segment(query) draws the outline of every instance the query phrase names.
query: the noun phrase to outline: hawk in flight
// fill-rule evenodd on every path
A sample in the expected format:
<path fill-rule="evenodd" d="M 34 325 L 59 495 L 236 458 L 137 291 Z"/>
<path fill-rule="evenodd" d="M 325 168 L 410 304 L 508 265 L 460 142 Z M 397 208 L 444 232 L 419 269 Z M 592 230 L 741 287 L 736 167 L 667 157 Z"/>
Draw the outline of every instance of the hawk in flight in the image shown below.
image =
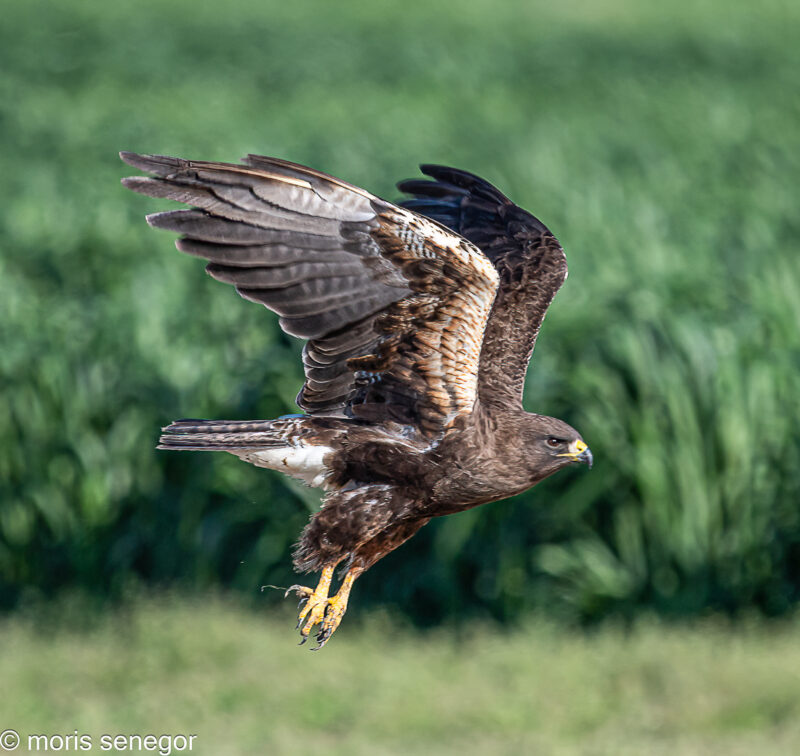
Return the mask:
<path fill-rule="evenodd" d="M 124 186 L 151 197 L 176 200 L 192 207 L 148 215 L 150 226 L 180 233 L 177 249 L 208 261 L 208 274 L 235 287 L 239 294 L 278 313 L 283 331 L 306 341 L 302 354 L 306 380 L 296 400 L 303 413 L 271 420 L 179 420 L 162 430 L 160 449 L 225 451 L 257 466 L 279 470 L 326 492 L 321 510 L 312 516 L 296 547 L 293 564 L 299 572 L 322 572 L 316 588 L 292 586 L 302 600 L 298 625 L 304 643 L 315 626 L 319 649 L 342 622 L 353 581 L 380 559 L 414 535 L 428 520 L 518 494 L 572 462 L 592 464 L 592 454 L 578 432 L 561 420 L 524 411 L 521 401 L 526 370 L 547 308 L 568 274 L 562 246 L 544 225 L 481 178 L 457 169 L 428 164 L 420 169 L 433 180 L 406 180 L 397 186 L 412 198 L 395 205 L 323 172 L 279 159 L 250 155 L 239 165 L 125 153 L 120 156 L 128 164 L 152 175 L 123 178 Z M 335 567 L 346 567 L 338 592 L 329 595 Z"/>

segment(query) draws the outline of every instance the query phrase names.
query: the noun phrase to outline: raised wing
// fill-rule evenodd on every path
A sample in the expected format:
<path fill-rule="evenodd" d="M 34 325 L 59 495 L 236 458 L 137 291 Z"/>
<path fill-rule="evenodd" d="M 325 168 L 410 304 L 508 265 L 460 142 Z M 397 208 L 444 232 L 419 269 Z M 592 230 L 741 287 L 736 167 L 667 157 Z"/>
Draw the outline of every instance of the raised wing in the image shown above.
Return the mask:
<path fill-rule="evenodd" d="M 567 276 L 567 262 L 561 246 L 545 225 L 532 215 L 518 207 L 488 182 L 468 172 L 436 165 L 421 165 L 421 171 L 435 180 L 413 179 L 397 184 L 400 190 L 416 197 L 400 204 L 445 225 L 479 247 L 496 267 L 500 280 L 498 291 L 487 325 L 480 359 L 478 391 L 482 405 L 499 404 L 521 406 L 525 375 L 539 330 L 551 301 Z"/>
<path fill-rule="evenodd" d="M 429 439 L 443 435 L 457 416 L 471 411 L 476 397 L 480 346 L 498 282 L 495 268 L 474 245 L 430 220 L 384 201 L 352 185 L 306 167 L 272 158 L 249 155 L 242 165 L 188 161 L 167 157 L 120 153 L 126 163 L 156 176 L 123 178 L 124 186 L 149 196 L 173 199 L 194 207 L 147 216 L 151 226 L 180 232 L 177 249 L 210 260 L 207 270 L 214 278 L 234 285 L 241 295 L 278 313 L 284 331 L 308 340 L 303 352 L 306 381 L 296 400 L 309 415 L 353 417 L 375 423 L 391 421 L 414 426 Z"/>

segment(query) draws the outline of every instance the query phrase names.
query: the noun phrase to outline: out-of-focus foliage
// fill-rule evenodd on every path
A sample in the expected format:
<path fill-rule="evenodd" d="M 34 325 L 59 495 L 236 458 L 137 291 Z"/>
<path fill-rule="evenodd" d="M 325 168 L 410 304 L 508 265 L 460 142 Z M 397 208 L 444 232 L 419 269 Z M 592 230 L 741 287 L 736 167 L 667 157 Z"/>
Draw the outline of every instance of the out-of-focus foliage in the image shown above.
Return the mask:
<path fill-rule="evenodd" d="M 104 596 L 117 594 L 130 580 L 231 585 L 254 595 L 261 583 L 289 584 L 289 550 L 316 499 L 309 492 L 225 455 L 171 454 L 153 450 L 159 426 L 177 417 L 271 417 L 290 411 L 301 380 L 298 344 L 281 334 L 273 316 L 208 279 L 197 261 L 174 252 L 170 235 L 149 230 L 141 216 L 164 206 L 124 191 L 117 180 L 129 172 L 115 157 L 119 148 L 229 161 L 251 150 L 308 163 L 393 198 L 393 181 L 413 175 L 418 161 L 446 162 L 483 174 L 550 225 L 567 250 L 571 273 L 543 328 L 528 385 L 528 407 L 565 418 L 580 429 L 595 453 L 596 469 L 565 471 L 525 495 L 436 522 L 361 579 L 358 604 L 392 601 L 424 623 L 468 609 L 509 620 L 536 606 L 586 620 L 647 605 L 671 614 L 755 606 L 770 614 L 785 612 L 800 596 L 800 214 L 800 131 L 798 5 L 772 0 L 761 4 L 604 2 L 326 3 L 228 2 L 31 2 L 4 7 L 0 36 L 0 134 L 3 146 L 0 213 L 0 601 L 77 585 Z"/>

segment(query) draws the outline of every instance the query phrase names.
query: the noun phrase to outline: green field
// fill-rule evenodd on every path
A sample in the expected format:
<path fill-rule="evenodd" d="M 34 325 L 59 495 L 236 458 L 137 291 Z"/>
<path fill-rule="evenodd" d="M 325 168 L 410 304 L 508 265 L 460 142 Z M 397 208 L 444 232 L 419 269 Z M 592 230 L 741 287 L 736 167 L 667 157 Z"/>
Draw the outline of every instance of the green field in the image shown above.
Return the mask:
<path fill-rule="evenodd" d="M 800 750 L 800 627 L 798 623 L 764 626 L 707 620 L 681 629 L 643 620 L 627 632 L 610 626 L 589 635 L 570 633 L 535 618 L 514 633 L 469 623 L 425 633 L 396 628 L 385 614 L 352 615 L 320 654 L 296 647 L 289 613 L 254 613 L 229 600 L 209 599 L 197 602 L 165 597 L 131 602 L 125 611 L 83 621 L 82 629 L 59 629 L 64 616 L 53 611 L 50 623 L 15 618 L 0 623 L 0 675 L 4 689 L 0 727 L 13 727 L 22 734 L 88 734 L 97 740 L 104 734 L 197 734 L 193 753 L 221 755 L 233 754 L 548 754 L 741 756 L 795 754 Z"/>
<path fill-rule="evenodd" d="M 158 428 L 176 417 L 270 418 L 290 411 L 302 379 L 298 343 L 280 334 L 274 317 L 207 278 L 197 261 L 175 253 L 170 235 L 149 230 L 142 215 L 167 206 L 123 190 L 120 148 L 230 161 L 249 151 L 275 154 L 329 171 L 386 196 L 423 161 L 451 163 L 483 174 L 546 221 L 566 248 L 571 274 L 544 324 L 526 391 L 529 408 L 563 418 L 581 431 L 597 459 L 593 470 L 567 470 L 520 497 L 433 523 L 359 585 L 361 601 L 380 605 L 389 597 L 418 622 L 433 624 L 464 610 L 509 622 L 537 609 L 576 622 L 634 613 L 644 606 L 669 615 L 754 608 L 770 616 L 788 612 L 800 596 L 800 266 L 797 198 L 800 194 L 800 49 L 796 44 L 800 5 L 785 2 L 743 3 L 530 2 L 405 3 L 145 2 L 113 5 L 85 0 L 52 4 L 34 0 L 5 8 L 0 37 L 0 138 L 4 147 L 0 237 L 0 605 L 12 606 L 31 588 L 50 594 L 75 585 L 103 596 L 119 596 L 129 580 L 231 586 L 250 594 L 261 583 L 289 584 L 290 547 L 316 503 L 315 495 L 229 457 L 155 452 Z"/>
<path fill-rule="evenodd" d="M 678 0 L 659 4 L 623 0 L 391 2 L 141 0 L 134 3 L 30 0 L 3 4 L 0 45 L 0 611 L 0 725 L 29 733 L 197 733 L 199 753 L 764 754 L 800 754 L 800 316 L 800 3 Z M 292 411 L 302 377 L 298 343 L 280 333 L 275 317 L 206 277 L 199 262 L 174 251 L 171 235 L 148 229 L 142 216 L 168 206 L 123 190 L 119 149 L 228 161 L 254 151 L 313 165 L 395 200 L 394 182 L 416 175 L 419 162 L 449 163 L 483 175 L 550 226 L 566 250 L 571 274 L 544 322 L 526 389 L 526 407 L 570 421 L 593 448 L 595 468 L 564 471 L 524 495 L 434 522 L 358 581 L 344 625 L 321 654 L 297 649 L 287 604 L 261 584 L 291 585 L 291 546 L 317 502 L 314 493 L 228 456 L 155 452 L 159 427 L 178 417 L 271 418 Z"/>

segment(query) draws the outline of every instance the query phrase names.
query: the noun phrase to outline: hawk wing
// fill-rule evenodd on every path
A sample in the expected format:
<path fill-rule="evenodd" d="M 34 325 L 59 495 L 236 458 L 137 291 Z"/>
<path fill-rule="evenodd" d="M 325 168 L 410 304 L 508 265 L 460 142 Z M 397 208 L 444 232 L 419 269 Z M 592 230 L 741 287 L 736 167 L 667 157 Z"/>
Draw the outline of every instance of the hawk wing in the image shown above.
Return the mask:
<path fill-rule="evenodd" d="M 209 260 L 208 274 L 235 287 L 240 295 L 276 311 L 285 332 L 308 340 L 303 352 L 306 381 L 296 400 L 309 415 L 348 416 L 375 423 L 391 421 L 414 426 L 429 440 L 443 436 L 458 415 L 471 412 L 476 398 L 479 355 L 485 327 L 499 281 L 493 265 L 472 243 L 427 218 L 384 201 L 356 187 L 312 169 L 278 159 L 249 155 L 242 165 L 181 160 L 177 158 L 120 153 L 125 162 L 155 176 L 123 178 L 123 184 L 138 193 L 185 202 L 193 208 L 148 215 L 149 225 L 182 233 L 177 249 Z"/>
<path fill-rule="evenodd" d="M 531 214 L 521 209 L 488 182 L 466 171 L 435 165 L 421 165 L 421 171 L 435 180 L 413 179 L 397 184 L 400 190 L 416 197 L 399 204 L 446 226 L 476 245 L 491 260 L 498 272 L 500 281 L 497 295 L 486 327 L 480 360 L 478 390 L 482 404 L 499 403 L 521 407 L 525 376 L 538 333 L 550 303 L 567 276 L 567 262 L 561 246 L 546 226 Z"/>

